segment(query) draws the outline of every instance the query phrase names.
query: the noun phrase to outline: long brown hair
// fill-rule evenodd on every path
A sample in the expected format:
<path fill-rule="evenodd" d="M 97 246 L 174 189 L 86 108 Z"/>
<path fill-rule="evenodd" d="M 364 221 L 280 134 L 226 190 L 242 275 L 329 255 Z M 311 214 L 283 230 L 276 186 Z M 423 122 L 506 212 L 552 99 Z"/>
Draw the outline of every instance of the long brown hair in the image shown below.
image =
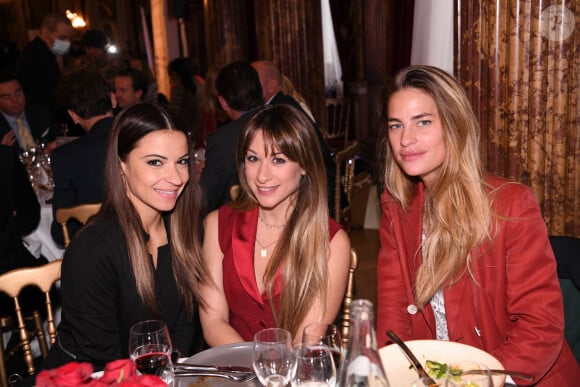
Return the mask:
<path fill-rule="evenodd" d="M 438 289 L 454 280 L 459 275 L 470 270 L 471 254 L 472 249 L 489 236 L 491 221 L 490 202 L 487 195 L 479 149 L 479 124 L 464 90 L 452 76 L 444 71 L 430 66 L 412 66 L 400 71 L 395 79 L 393 92 L 407 88 L 420 89 L 432 97 L 437 108 L 441 122 L 446 150 L 445 158 L 439 173 L 426 192 L 423 225 L 425 232 L 425 238 L 423 248 L 423 261 L 416 275 L 414 287 L 417 306 L 423 307 Z M 385 187 L 402 208 L 406 210 L 416 194 L 418 179 L 405 174 L 394 157 L 389 143 L 386 150 Z"/>
<path fill-rule="evenodd" d="M 167 112 L 157 105 L 146 103 L 140 103 L 127 108 L 117 115 L 108 141 L 105 171 L 105 192 L 102 209 L 100 215 L 113 216 L 118 220 L 126 241 L 129 258 L 135 278 L 138 292 L 142 302 L 156 315 L 159 309 L 156 299 L 153 263 L 149 256 L 140 217 L 128 197 L 126 185 L 121 175 L 120 162 L 125 160 L 141 139 L 150 133 L 160 130 L 181 130 L 174 126 Z M 199 289 L 203 279 L 209 277 L 201 254 L 198 218 L 199 218 L 200 188 L 191 178 L 184 188 L 173 210 L 169 215 L 170 244 L 172 255 L 172 268 L 179 292 L 183 298 L 189 315 L 194 316 L 196 301 L 201 302 Z M 188 149 L 191 154 L 192 147 L 188 136 Z M 193 176 L 191 164 L 188 175 Z"/>
<path fill-rule="evenodd" d="M 298 163 L 306 173 L 301 180 L 292 212 L 264 275 L 264 281 L 270 300 L 272 296 L 275 276 L 279 268 L 283 268 L 283 277 L 284 283 L 278 310 L 272 307 L 277 326 L 288 329 L 294 335 L 311 306 L 313 296 L 320 295 L 325 305 L 328 276 L 327 260 L 329 256 L 329 236 L 326 174 L 320 148 L 314 128 L 305 115 L 289 105 L 267 105 L 257 111 L 246 123 L 241 133 L 237 156 L 238 171 L 242 190 L 239 200 L 233 203 L 232 207 L 239 210 L 248 210 L 256 207 L 259 203 L 250 188 L 245 176 L 245 159 L 249 148 L 257 132 L 261 131 L 265 141 L 266 153 L 281 152 L 289 159 Z"/>

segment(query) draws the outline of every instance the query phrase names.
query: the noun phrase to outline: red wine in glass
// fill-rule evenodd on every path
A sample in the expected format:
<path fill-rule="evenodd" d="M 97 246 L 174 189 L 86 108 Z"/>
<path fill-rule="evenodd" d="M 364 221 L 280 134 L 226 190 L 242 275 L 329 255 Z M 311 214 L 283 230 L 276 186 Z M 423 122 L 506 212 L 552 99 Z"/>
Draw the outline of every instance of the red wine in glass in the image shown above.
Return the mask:
<path fill-rule="evenodd" d="M 138 357 L 135 360 L 136 365 L 138 370 L 143 374 L 149 374 L 159 376 L 161 376 L 167 365 L 169 360 L 167 353 L 157 352 L 151 352 Z"/>

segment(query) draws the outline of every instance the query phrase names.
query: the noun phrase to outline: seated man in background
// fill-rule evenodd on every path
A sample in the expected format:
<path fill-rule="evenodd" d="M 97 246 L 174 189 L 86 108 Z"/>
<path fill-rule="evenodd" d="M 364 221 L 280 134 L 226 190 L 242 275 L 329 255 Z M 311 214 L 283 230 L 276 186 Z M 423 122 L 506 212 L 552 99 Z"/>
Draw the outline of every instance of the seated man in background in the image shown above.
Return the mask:
<path fill-rule="evenodd" d="M 136 103 L 142 102 L 147 94 L 148 82 L 146 75 L 140 70 L 133 68 L 126 68 L 128 69 L 123 69 L 116 73 L 114 80 L 114 89 L 117 102 L 117 106 L 119 109 L 123 109 Z"/>
<path fill-rule="evenodd" d="M 27 106 L 25 96 L 20 83 L 17 79 L 15 74 L 10 72 L 2 72 L 0 75 L 0 142 L 5 145 L 12 146 L 16 149 L 20 148 L 24 149 L 35 146 L 36 142 L 42 139 L 48 142 L 53 141 L 58 134 L 55 129 L 56 128 L 53 118 L 47 105 L 37 105 Z"/>
<path fill-rule="evenodd" d="M 0 274 L 19 268 L 41 265 L 48 262 L 44 257 L 35 258 L 28 250 L 23 243 L 22 237 L 31 233 L 38 225 L 40 218 L 40 205 L 30 183 L 26 172 L 23 166 L 19 161 L 15 151 L 12 146 L 0 144 L 0 179 L 1 183 L 0 188 Z M 25 308 L 40 305 L 43 300 L 42 294 L 37 288 L 29 288 L 22 293 L 20 298 L 21 306 Z M 2 314 L 14 312 L 14 301 L 3 293 L 0 293 L 0 310 Z M 19 338 L 16 333 L 9 342 L 10 347 Z"/>
<path fill-rule="evenodd" d="M 236 167 L 236 155 L 238 142 L 241 129 L 248 117 L 248 113 L 263 104 L 262 91 L 258 75 L 249 63 L 241 62 L 234 62 L 224 67 L 219 73 L 215 82 L 219 102 L 231 121 L 212 132 L 206 139 L 207 147 L 205 155 L 205 165 L 201 175 L 200 184 L 204 194 L 205 208 L 208 213 L 216 209 L 230 201 L 229 192 L 231 186 L 239 183 Z"/>
<path fill-rule="evenodd" d="M 73 122 L 81 126 L 87 134 L 56 149 L 52 155 L 52 166 L 54 183 L 53 210 L 54 215 L 59 208 L 73 207 L 80 204 L 101 203 L 103 196 L 104 163 L 107 137 L 113 123 L 113 110 L 116 103 L 115 95 L 111 92 L 107 83 L 100 75 L 94 72 L 80 71 L 71 74 L 64 78 L 57 89 L 57 94 L 59 101 L 67 110 Z M 51 229 L 52 236 L 56 243 L 65 244 L 61 226 L 54 219 Z M 80 223 L 70 220 L 68 226 L 71 237 L 81 228 Z"/>

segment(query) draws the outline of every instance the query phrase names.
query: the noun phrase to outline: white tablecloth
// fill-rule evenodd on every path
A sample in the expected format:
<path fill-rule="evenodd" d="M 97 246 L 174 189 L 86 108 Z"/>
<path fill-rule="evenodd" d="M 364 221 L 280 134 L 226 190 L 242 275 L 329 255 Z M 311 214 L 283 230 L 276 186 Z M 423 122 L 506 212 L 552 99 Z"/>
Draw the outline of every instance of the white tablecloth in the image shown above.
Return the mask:
<path fill-rule="evenodd" d="M 23 238 L 24 243 L 28 250 L 38 259 L 42 254 L 47 260 L 51 261 L 63 257 L 64 249 L 60 248 L 53 240 L 51 236 L 51 225 L 53 220 L 52 207 L 50 204 L 41 204 L 41 218 L 38 227 L 30 234 Z"/>

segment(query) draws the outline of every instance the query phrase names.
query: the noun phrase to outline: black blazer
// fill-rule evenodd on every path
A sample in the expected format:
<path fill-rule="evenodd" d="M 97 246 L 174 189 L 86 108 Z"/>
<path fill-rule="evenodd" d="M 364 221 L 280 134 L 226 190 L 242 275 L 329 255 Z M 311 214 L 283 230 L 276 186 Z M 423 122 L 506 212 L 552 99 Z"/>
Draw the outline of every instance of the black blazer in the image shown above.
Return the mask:
<path fill-rule="evenodd" d="M 32 232 L 38 225 L 40 218 L 40 206 L 33 190 L 29 182 L 27 174 L 12 148 L 5 145 L 0 145 L 0 181 L 4 182 L 0 186 L 0 274 L 16 268 L 35 265 L 39 263 L 46 263 L 46 261 L 38 262 L 23 245 L 22 237 Z"/>
<path fill-rule="evenodd" d="M 24 111 L 25 116 L 30 128 L 31 134 L 35 141 L 37 141 L 43 138 L 49 142 L 53 140 L 62 133 L 59 132 L 53 116 L 48 106 L 42 105 L 33 105 L 31 106 L 27 106 Z M 12 131 L 12 128 L 4 116 L 0 113 L 0 138 L 2 138 L 7 132 Z M 18 149 L 18 143 L 15 141 L 14 149 Z"/>
<path fill-rule="evenodd" d="M 113 117 L 107 117 L 95 123 L 91 129 L 86 135 L 59 147 L 54 150 L 51 157 L 53 176 L 55 187 L 52 201 L 54 215 L 57 209 L 69 207 L 80 204 L 99 203 L 103 201 L 104 181 L 104 168 L 106 151 L 107 137 L 113 123 Z M 64 238 L 61 227 L 54 218 L 51 229 L 51 234 L 56 243 L 64 244 Z M 71 237 L 81 228 L 80 223 L 71 220 L 68 224 Z"/>
<path fill-rule="evenodd" d="M 205 155 L 206 159 L 204 168 L 201 175 L 200 184 L 203 191 L 204 199 L 204 208 L 206 213 L 216 210 L 224 204 L 230 202 L 229 191 L 230 187 L 235 184 L 239 184 L 239 178 L 237 173 L 236 160 L 237 147 L 242 127 L 250 116 L 249 111 L 235 121 L 231 121 L 223 126 L 219 127 L 208 136 L 206 141 L 207 147 Z"/>

